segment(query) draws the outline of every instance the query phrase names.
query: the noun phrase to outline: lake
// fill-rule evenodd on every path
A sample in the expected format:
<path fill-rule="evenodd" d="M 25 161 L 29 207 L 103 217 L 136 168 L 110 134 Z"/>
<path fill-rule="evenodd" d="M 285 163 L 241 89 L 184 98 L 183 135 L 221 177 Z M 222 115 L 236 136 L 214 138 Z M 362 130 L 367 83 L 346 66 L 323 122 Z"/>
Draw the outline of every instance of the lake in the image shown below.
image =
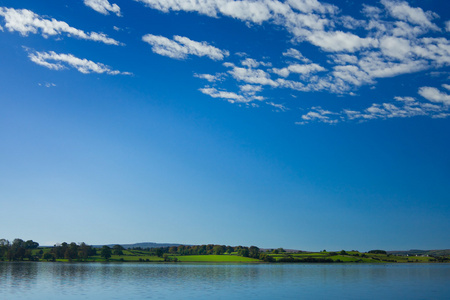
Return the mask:
<path fill-rule="evenodd" d="M 226 299 L 328 299 L 332 298 L 343 299 L 450 299 L 450 264 L 209 264 L 203 264 L 109 263 L 0 263 L 0 299 Z"/>

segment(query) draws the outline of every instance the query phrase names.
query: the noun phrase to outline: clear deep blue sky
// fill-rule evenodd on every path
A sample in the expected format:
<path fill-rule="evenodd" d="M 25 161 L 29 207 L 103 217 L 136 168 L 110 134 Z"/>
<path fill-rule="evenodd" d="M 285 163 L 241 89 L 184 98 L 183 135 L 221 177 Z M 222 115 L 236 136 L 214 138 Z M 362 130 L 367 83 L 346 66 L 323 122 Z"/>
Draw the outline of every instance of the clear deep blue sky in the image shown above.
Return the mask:
<path fill-rule="evenodd" d="M 205 0 L 202 5 L 183 0 L 98 0 L 0 1 L 0 238 L 32 239 L 46 246 L 58 242 L 114 243 L 161 242 L 238 245 L 291 248 L 304 250 L 450 248 L 450 5 L 446 0 L 394 1 L 251 1 Z"/>

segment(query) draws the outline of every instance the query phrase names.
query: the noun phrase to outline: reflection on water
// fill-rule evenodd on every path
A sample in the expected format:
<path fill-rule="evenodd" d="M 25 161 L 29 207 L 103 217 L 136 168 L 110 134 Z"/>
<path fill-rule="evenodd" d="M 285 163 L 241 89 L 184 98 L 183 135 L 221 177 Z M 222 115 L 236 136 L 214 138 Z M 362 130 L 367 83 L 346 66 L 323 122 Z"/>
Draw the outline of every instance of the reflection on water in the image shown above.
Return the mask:
<path fill-rule="evenodd" d="M 134 264 L 94 263 L 44 263 L 0 263 L 0 299 L 193 299 L 205 299 L 209 298 L 220 299 L 272 299 L 276 298 L 291 299 L 343 298 L 348 299 L 447 299 L 450 294 L 450 264 L 381 264 L 377 265 L 361 264 L 206 264 L 164 264 L 138 263 Z"/>

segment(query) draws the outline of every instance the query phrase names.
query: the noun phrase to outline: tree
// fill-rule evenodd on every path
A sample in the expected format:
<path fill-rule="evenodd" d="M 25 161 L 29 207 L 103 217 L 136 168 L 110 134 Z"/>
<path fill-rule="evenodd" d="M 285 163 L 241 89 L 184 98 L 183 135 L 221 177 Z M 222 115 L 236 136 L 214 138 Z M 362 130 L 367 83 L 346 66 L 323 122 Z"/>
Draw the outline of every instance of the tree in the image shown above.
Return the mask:
<path fill-rule="evenodd" d="M 82 258 L 82 259 L 86 259 L 90 256 L 96 255 L 96 253 L 95 249 L 91 248 L 93 247 L 86 244 L 87 243 L 81 242 L 78 248 L 78 256 Z"/>
<path fill-rule="evenodd" d="M 107 261 L 111 256 L 111 248 L 105 245 L 105 246 L 102 247 L 101 252 L 101 257 L 105 258 Z"/>
<path fill-rule="evenodd" d="M 78 257 L 78 246 L 76 243 L 72 242 L 66 249 L 64 255 L 64 257 L 70 261 L 73 259 L 77 259 Z"/>
<path fill-rule="evenodd" d="M 5 239 L 0 239 L 0 258 L 2 258 L 8 251 L 10 247 L 11 246 L 9 241 Z"/>
<path fill-rule="evenodd" d="M 368 253 L 375 254 L 382 254 L 386 255 L 388 253 L 384 250 L 372 250 L 368 251 Z"/>
<path fill-rule="evenodd" d="M 242 248 L 244 249 L 239 249 L 238 251 L 238 255 L 240 256 L 247 257 L 249 256 L 249 252 L 248 248 Z"/>
<path fill-rule="evenodd" d="M 35 242 L 32 240 L 28 240 L 24 243 L 24 247 L 27 249 L 35 249 L 39 247 L 39 243 Z"/>
<path fill-rule="evenodd" d="M 155 255 L 158 257 L 162 257 L 163 256 L 163 252 L 161 248 L 157 248 L 155 251 Z"/>
<path fill-rule="evenodd" d="M 55 257 L 53 253 L 47 252 L 43 254 L 43 259 L 47 260 L 47 261 L 51 260 L 54 261 L 55 259 Z"/>
<path fill-rule="evenodd" d="M 267 254 L 263 253 L 262 252 L 259 256 L 259 259 L 264 261 L 267 262 L 273 262 L 276 260 L 273 257 Z"/>
<path fill-rule="evenodd" d="M 123 255 L 123 253 L 124 247 L 123 247 L 120 245 L 114 245 L 113 248 L 113 254 L 116 255 Z"/>
<path fill-rule="evenodd" d="M 21 239 L 16 238 L 13 242 L 9 250 L 7 255 L 9 260 L 23 260 L 24 256 L 25 258 L 26 251 L 25 246 L 25 242 Z"/>
<path fill-rule="evenodd" d="M 256 258 L 258 259 L 260 254 L 260 250 L 259 248 L 255 246 L 251 246 L 249 249 L 249 257 Z"/>
<path fill-rule="evenodd" d="M 215 245 L 212 250 L 213 250 L 213 254 L 218 255 L 222 255 L 225 251 L 225 247 L 220 245 Z"/>

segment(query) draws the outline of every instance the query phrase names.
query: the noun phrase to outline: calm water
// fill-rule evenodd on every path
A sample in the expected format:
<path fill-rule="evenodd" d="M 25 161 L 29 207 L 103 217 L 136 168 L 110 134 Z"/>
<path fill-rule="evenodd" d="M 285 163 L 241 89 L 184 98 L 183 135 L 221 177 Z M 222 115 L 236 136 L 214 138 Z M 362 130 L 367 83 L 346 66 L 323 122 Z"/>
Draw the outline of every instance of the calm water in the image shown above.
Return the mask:
<path fill-rule="evenodd" d="M 328 299 L 332 298 L 343 299 L 450 299 L 450 264 L 383 264 L 379 265 L 361 264 L 237 264 L 156 264 L 142 263 L 138 264 L 90 263 L 0 263 L 0 299 L 225 299 Z"/>

